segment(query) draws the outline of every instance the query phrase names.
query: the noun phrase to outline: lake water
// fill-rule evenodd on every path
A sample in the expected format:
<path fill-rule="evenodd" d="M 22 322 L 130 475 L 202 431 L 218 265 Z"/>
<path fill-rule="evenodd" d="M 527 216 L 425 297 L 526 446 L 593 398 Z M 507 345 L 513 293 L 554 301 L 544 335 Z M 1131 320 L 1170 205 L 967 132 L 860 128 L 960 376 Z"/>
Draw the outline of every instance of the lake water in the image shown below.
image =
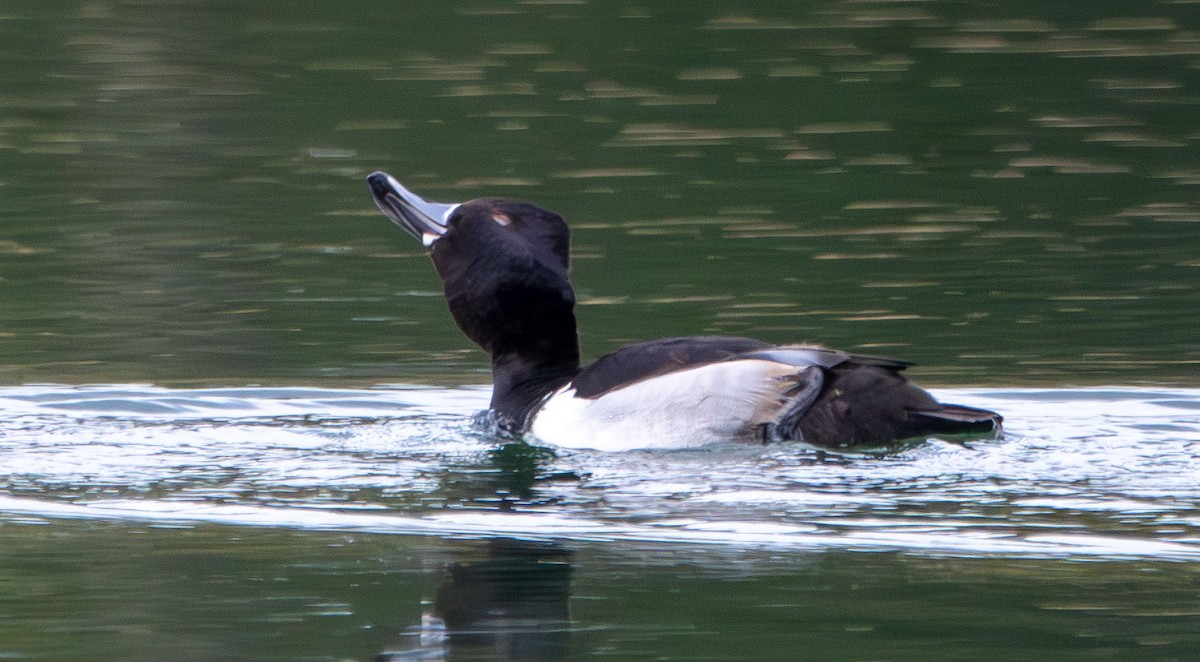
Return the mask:
<path fill-rule="evenodd" d="M 28 660 L 847 659 L 1194 659 L 1200 647 L 1200 12 L 1195 2 L 1009 2 L 997 7 L 910 1 L 789 3 L 508 1 L 383 6 L 367 3 L 11 2 L 0 7 L 0 587 L 0 658 Z M 960 443 L 933 440 L 885 454 L 831 454 L 798 447 L 713 446 L 696 452 L 608 454 L 502 445 L 470 428 L 469 417 L 487 403 L 487 359 L 454 329 L 424 252 L 374 210 L 362 178 L 383 168 L 431 199 L 453 202 L 486 195 L 524 198 L 559 211 L 572 223 L 582 348 L 593 359 L 627 342 L 683 334 L 738 334 L 779 342 L 806 341 L 918 361 L 912 375 L 944 399 L 1003 412 L 1004 438 Z"/>
<path fill-rule="evenodd" d="M 956 444 L 932 441 L 888 455 L 829 455 L 790 446 L 719 446 L 690 452 L 546 452 L 515 444 L 499 447 L 465 421 L 487 402 L 486 388 L 381 387 L 372 389 L 272 388 L 173 389 L 128 385 L 84 387 L 35 386 L 0 388 L 0 446 L 7 473 L 0 503 L 0 576 L 8 590 L 1 600 L 0 651 L 15 659 L 367 659 L 386 651 L 395 659 L 797 659 L 883 659 L 974 658 L 1188 659 L 1200 648 L 1200 389 L 957 389 L 939 395 L 1006 412 L 1010 425 L 1004 440 Z"/>

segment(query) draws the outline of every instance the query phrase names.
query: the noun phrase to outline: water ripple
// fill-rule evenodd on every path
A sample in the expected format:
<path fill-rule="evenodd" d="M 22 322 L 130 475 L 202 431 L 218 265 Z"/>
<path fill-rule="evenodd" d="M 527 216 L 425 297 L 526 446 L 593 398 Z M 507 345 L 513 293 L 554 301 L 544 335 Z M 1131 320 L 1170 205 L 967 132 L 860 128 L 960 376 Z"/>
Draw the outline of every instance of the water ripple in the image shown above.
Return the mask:
<path fill-rule="evenodd" d="M 0 389 L 0 452 L 6 458 L 0 484 L 0 518 L 35 521 L 59 518 L 130 519 L 177 525 L 207 522 L 260 526 L 458 536 L 511 535 L 544 539 L 659 541 L 713 545 L 900 550 L 922 554 L 1200 559 L 1200 391 L 1187 389 L 961 389 L 939 392 L 940 397 L 1005 412 L 1008 426 L 1004 439 L 963 443 L 932 440 L 887 454 L 834 454 L 796 446 L 759 447 L 719 445 L 691 452 L 555 453 L 518 444 L 501 445 L 471 428 L 469 415 L 486 405 L 487 390 L 392 387 L 369 389 L 270 388 L 168 389 L 138 384 L 82 387 L 30 386 Z"/>

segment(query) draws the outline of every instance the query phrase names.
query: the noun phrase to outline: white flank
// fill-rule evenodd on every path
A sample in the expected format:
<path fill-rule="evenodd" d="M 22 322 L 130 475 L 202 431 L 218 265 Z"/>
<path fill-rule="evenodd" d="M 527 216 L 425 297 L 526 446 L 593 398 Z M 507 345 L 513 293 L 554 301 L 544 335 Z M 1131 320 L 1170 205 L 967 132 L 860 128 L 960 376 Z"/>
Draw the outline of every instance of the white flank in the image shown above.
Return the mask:
<path fill-rule="evenodd" d="M 637 382 L 594 399 L 578 398 L 570 385 L 552 394 L 537 413 L 531 426 L 531 434 L 542 442 L 559 447 L 613 451 L 656 448 L 690 448 L 713 442 L 753 438 L 757 425 L 771 420 L 780 407 L 780 396 L 795 383 L 783 377 L 797 373 L 797 367 L 769 360 L 749 359 L 704 365 Z"/>

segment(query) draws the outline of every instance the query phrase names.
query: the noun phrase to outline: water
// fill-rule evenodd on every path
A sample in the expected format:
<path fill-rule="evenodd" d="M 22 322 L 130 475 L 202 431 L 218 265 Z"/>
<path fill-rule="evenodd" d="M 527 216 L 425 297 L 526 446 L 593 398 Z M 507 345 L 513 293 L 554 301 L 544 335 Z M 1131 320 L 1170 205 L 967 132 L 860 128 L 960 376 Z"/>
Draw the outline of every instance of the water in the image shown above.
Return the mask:
<path fill-rule="evenodd" d="M 470 427 L 470 414 L 486 405 L 486 391 L 396 387 L 359 391 L 286 388 L 175 390 L 144 386 L 69 388 L 36 386 L 4 389 L 3 450 L 9 475 L 0 509 L 32 515 L 174 523 L 207 522 L 401 534 L 499 535 L 568 540 L 643 541 L 792 548 L 846 548 L 1045 557 L 1124 556 L 1192 560 L 1200 557 L 1196 446 L 1200 441 L 1200 394 L 1192 390 L 961 390 L 939 393 L 945 399 L 1004 410 L 1012 422 L 1003 439 L 961 443 L 932 441 L 887 453 L 834 454 L 794 445 L 718 445 L 691 452 L 583 452 L 505 445 Z"/>
<path fill-rule="evenodd" d="M 369 660 L 374 659 L 930 659 L 1187 659 L 1195 656 L 1198 591 L 1199 310 L 1200 14 L 1192 1 L 974 4 L 923 2 L 610 3 L 530 0 L 386 6 L 357 2 L 241 3 L 11 0 L 0 7 L 0 586 L 0 657 L 15 659 Z M 887 454 L 823 454 L 807 448 L 718 446 L 691 452 L 606 454 L 504 445 L 471 429 L 467 419 L 487 401 L 486 358 L 454 329 L 423 251 L 376 213 L 362 179 L 376 168 L 389 170 L 422 195 L 447 202 L 491 194 L 528 199 L 561 212 L 572 225 L 582 349 L 592 359 L 627 342 L 685 334 L 739 334 L 780 342 L 806 341 L 918 361 L 914 376 L 947 400 L 999 410 L 1007 418 L 1004 438 L 963 443 L 932 440 Z"/>
<path fill-rule="evenodd" d="M 584 351 L 593 358 L 629 341 L 690 333 L 738 334 L 895 354 L 919 362 L 944 385 L 1193 384 L 1200 355 L 1190 311 L 1200 309 L 1197 187 L 1198 23 L 1192 3 L 1168 1 L 1135 13 L 1116 1 L 1053 7 L 1032 0 L 972 11 L 947 3 L 769 3 L 735 10 L 720 2 L 666 2 L 653 8 L 527 1 L 412 7 L 382 13 L 375 5 L 310 3 L 292 17 L 259 2 L 222 9 L 185 1 L 134 6 L 101 2 L 71 8 L 22 0 L 7 3 L 0 24 L 0 212 L 4 220 L 0 267 L 5 307 L 0 335 L 3 382 L 214 384 L 484 383 L 481 359 L 448 320 L 423 251 L 379 217 L 365 193 L 365 174 L 383 168 L 429 199 L 455 201 L 486 195 L 524 197 L 561 212 L 572 224 Z"/>
<path fill-rule="evenodd" d="M 822 657 L 921 659 L 933 645 L 951 658 L 987 652 L 1085 659 L 1194 652 L 1200 552 L 1200 392 L 1193 389 L 957 389 L 938 392 L 945 399 L 1003 410 L 1011 422 L 1003 439 L 960 443 L 932 441 L 887 454 L 832 454 L 790 445 L 616 454 L 503 446 L 471 429 L 468 417 L 486 404 L 487 390 L 389 386 L 370 389 L 268 388 L 176 389 L 124 385 L 84 387 L 30 386 L 1 389 L 0 448 L 8 471 L 0 500 L 3 580 L 11 587 L 2 603 L 4 654 L 19 659 L 56 659 L 79 646 L 104 659 L 149 659 L 183 649 L 182 659 L 366 659 L 385 651 L 399 659 L 572 659 L 586 656 L 789 659 L 798 646 L 816 646 Z M 747 624 L 781 623 L 747 637 Z"/>

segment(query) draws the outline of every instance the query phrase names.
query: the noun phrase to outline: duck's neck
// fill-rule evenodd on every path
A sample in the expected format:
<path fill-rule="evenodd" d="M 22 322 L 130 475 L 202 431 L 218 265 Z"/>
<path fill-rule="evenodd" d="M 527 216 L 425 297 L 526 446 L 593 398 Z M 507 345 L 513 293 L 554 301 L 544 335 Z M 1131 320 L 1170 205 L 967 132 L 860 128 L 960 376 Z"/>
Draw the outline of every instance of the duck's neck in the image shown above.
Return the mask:
<path fill-rule="evenodd" d="M 572 333 L 570 345 L 559 347 L 554 356 L 541 355 L 536 357 L 515 353 L 494 354 L 492 358 L 493 390 L 490 407 L 497 415 L 500 427 L 515 433 L 523 431 L 527 428 L 531 415 L 547 395 L 560 388 L 571 380 L 580 371 L 577 341 Z"/>
<path fill-rule="evenodd" d="M 566 265 L 538 259 L 518 259 L 504 252 L 488 253 L 481 250 L 483 256 L 462 268 L 456 261 L 446 265 L 434 260 L 443 279 L 449 308 L 460 330 L 492 357 L 493 389 L 490 407 L 502 429 L 516 433 L 524 431 L 532 413 L 545 397 L 571 380 L 579 371 L 579 344 L 574 313 L 575 296 L 566 274 Z"/>
<path fill-rule="evenodd" d="M 481 326 L 489 332 L 480 344 L 492 356 L 493 390 L 490 407 L 502 427 L 511 432 L 523 432 L 529 424 L 531 415 L 545 397 L 574 378 L 580 370 L 579 342 L 573 309 L 574 293 L 567 287 L 556 292 L 556 296 L 533 296 L 521 291 L 514 296 L 497 295 L 493 300 L 504 313 L 488 320 Z"/>

